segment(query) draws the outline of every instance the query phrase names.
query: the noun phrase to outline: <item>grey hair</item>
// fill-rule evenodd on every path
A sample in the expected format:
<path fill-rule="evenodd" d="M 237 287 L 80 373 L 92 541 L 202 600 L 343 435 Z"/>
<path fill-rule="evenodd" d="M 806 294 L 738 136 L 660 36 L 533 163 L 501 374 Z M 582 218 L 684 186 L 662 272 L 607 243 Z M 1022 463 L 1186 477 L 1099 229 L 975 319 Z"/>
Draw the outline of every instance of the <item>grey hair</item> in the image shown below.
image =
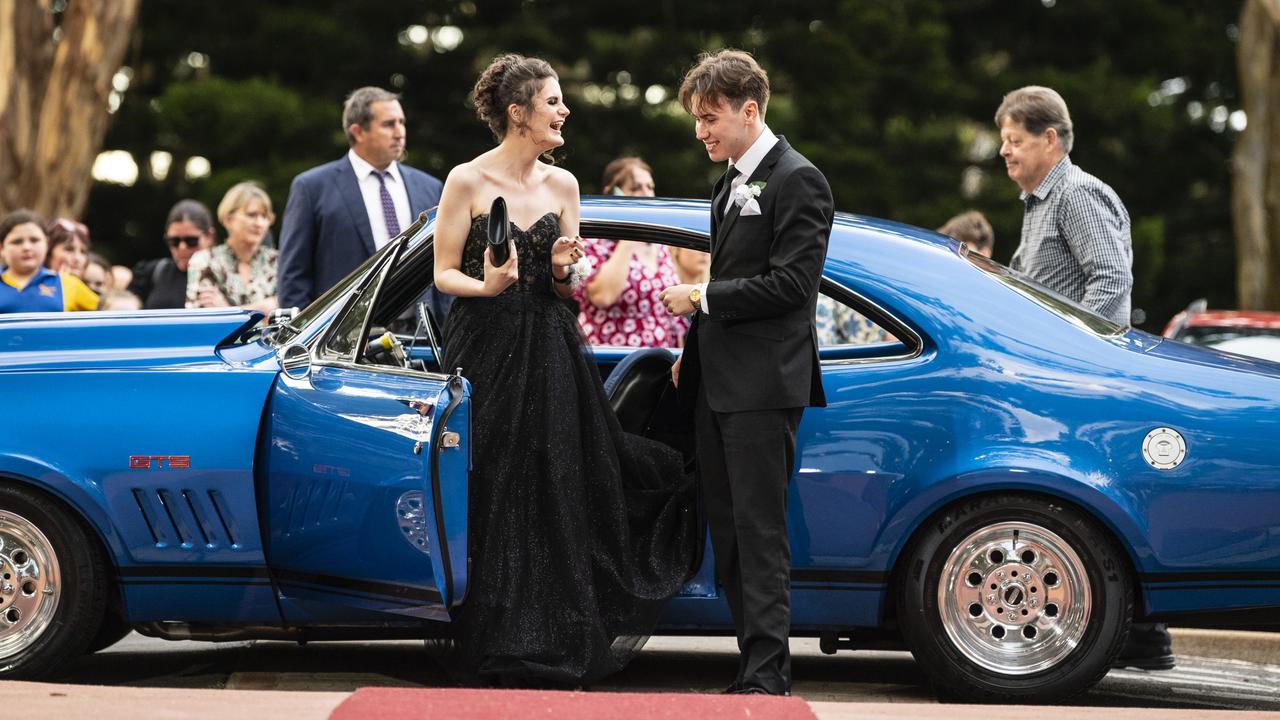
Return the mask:
<path fill-rule="evenodd" d="M 998 128 L 1007 119 L 1022 124 L 1029 132 L 1039 135 L 1051 127 L 1055 130 L 1064 153 L 1069 154 L 1072 148 L 1074 137 L 1073 126 L 1067 106 L 1060 94 L 1050 88 L 1041 86 L 1027 86 L 1013 91 L 1005 95 L 995 115 L 995 121 Z"/>
<path fill-rule="evenodd" d="M 355 139 L 349 128 L 354 124 L 367 129 L 373 118 L 372 105 L 377 102 L 396 101 L 400 100 L 400 95 L 374 86 L 366 86 L 355 90 L 345 99 L 342 119 L 343 129 L 347 136 L 349 144 L 355 144 Z"/>

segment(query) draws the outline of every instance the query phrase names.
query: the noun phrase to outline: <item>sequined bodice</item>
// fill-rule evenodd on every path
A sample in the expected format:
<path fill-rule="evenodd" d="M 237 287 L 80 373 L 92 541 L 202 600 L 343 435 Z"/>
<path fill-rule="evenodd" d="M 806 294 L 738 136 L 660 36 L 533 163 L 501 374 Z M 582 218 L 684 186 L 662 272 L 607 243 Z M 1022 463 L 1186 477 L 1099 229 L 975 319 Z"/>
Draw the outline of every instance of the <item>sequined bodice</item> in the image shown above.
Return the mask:
<path fill-rule="evenodd" d="M 558 216 L 552 212 L 547 212 L 526 229 L 522 229 L 513 222 L 509 222 L 509 233 L 515 247 L 518 258 L 519 280 L 504 291 L 503 294 L 518 293 L 553 294 L 550 283 L 550 254 L 552 245 L 560 235 Z M 487 243 L 488 213 L 483 213 L 473 219 L 464 247 L 461 268 L 462 272 L 470 277 L 482 280 L 484 275 L 484 254 Z"/>

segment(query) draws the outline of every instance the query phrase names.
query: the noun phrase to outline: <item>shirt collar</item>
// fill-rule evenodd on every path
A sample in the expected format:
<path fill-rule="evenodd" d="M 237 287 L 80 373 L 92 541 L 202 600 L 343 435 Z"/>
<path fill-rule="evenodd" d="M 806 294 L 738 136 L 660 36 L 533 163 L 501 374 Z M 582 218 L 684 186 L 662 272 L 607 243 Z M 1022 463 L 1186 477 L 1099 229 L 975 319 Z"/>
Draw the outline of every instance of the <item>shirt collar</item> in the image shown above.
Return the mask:
<path fill-rule="evenodd" d="M 2 268 L 3 272 L 0 272 L 0 278 L 6 284 L 16 289 L 20 290 L 37 284 L 49 277 L 56 277 L 56 273 L 54 273 L 46 267 L 41 266 L 37 271 L 27 282 L 24 286 L 20 287 L 9 276 L 7 267 Z"/>
<path fill-rule="evenodd" d="M 348 158 L 356 174 L 358 180 L 363 180 L 376 170 L 373 166 L 362 158 L 351 148 L 348 153 Z M 394 161 L 387 168 L 388 178 L 400 184 L 401 178 L 398 166 L 398 162 Z"/>
<path fill-rule="evenodd" d="M 1024 202 L 1033 195 L 1038 201 L 1043 201 L 1060 181 L 1072 165 L 1069 156 L 1064 155 L 1051 169 L 1035 190 L 1030 193 L 1024 192 L 1020 193 L 1020 197 Z"/>
<path fill-rule="evenodd" d="M 778 137 L 765 125 L 760 135 L 737 162 L 729 162 L 730 166 L 736 168 L 742 175 L 742 182 L 746 181 L 755 171 L 768 153 L 778 141 Z"/>

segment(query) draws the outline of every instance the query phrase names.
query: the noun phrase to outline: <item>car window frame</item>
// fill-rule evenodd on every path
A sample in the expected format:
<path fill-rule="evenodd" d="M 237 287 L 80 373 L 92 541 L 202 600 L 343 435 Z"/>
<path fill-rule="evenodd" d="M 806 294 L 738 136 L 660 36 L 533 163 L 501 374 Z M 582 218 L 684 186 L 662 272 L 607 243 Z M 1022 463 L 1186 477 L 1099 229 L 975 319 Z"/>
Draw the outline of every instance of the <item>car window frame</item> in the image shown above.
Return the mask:
<path fill-rule="evenodd" d="M 915 360 L 923 353 L 925 344 L 922 335 L 883 306 L 869 299 L 827 274 L 824 269 L 820 290 L 832 291 L 825 294 L 833 300 L 843 304 L 866 317 L 895 337 L 896 343 L 878 343 L 883 345 L 902 344 L 906 350 L 901 353 L 854 358 L 819 358 L 822 366 L 857 365 Z M 823 348 L 859 348 L 871 346 L 857 343 L 843 343 L 818 347 L 819 355 Z"/>

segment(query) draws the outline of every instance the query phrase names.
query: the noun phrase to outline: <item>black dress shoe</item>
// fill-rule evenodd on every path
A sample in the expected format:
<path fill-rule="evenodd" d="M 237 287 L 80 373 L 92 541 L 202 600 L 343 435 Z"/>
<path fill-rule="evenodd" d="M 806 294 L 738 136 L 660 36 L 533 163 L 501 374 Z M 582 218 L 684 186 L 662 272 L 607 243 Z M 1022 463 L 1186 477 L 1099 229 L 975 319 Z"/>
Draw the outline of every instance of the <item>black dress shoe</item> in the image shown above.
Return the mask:
<path fill-rule="evenodd" d="M 791 691 L 773 692 L 761 687 L 752 685 L 739 685 L 726 691 L 727 694 L 742 695 L 761 695 L 790 696 Z"/>
<path fill-rule="evenodd" d="M 728 687 L 721 691 L 721 694 L 737 694 L 739 690 L 741 690 L 742 686 L 740 682 L 735 681 L 728 686 Z"/>
<path fill-rule="evenodd" d="M 1125 646 L 1111 666 L 1115 668 L 1133 668 L 1151 671 L 1168 670 L 1174 668 L 1176 663 L 1171 646 L 1171 639 L 1166 625 L 1162 623 L 1136 623 L 1131 626 L 1129 636 Z"/>

